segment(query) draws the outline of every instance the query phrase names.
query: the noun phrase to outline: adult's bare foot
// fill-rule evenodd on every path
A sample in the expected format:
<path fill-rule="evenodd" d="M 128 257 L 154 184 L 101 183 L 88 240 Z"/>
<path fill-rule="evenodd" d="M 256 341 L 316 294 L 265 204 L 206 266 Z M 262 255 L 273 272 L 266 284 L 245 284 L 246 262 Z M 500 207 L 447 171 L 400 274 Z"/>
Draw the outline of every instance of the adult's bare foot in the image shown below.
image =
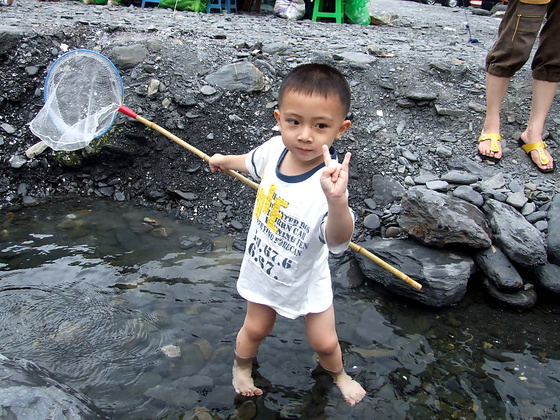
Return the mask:
<path fill-rule="evenodd" d="M 501 143 L 502 136 L 497 133 L 482 133 L 478 139 L 478 152 L 481 157 L 497 161 L 502 158 L 502 150 Z"/>
<path fill-rule="evenodd" d="M 526 153 L 530 154 L 531 159 L 541 172 L 551 172 L 554 168 L 554 160 L 550 154 L 546 149 L 546 143 L 542 141 L 542 138 L 530 138 L 529 133 L 526 131 L 521 134 L 521 140 L 524 144 L 522 147 Z M 533 145 L 535 146 L 528 146 Z"/>
<path fill-rule="evenodd" d="M 263 391 L 255 386 L 252 376 L 252 358 L 245 359 L 238 356 L 236 356 L 232 370 L 233 379 L 232 383 L 236 393 L 248 397 L 263 395 Z"/>

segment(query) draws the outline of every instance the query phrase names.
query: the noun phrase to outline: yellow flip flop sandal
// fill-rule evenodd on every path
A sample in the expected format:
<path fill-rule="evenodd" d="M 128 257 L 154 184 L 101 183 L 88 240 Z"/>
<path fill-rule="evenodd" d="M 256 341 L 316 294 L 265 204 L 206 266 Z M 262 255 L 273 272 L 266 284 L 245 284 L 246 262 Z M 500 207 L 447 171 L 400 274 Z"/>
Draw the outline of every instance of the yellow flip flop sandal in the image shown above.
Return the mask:
<path fill-rule="evenodd" d="M 548 147 L 546 143 L 542 141 L 534 143 L 524 143 L 523 140 L 519 139 L 519 144 L 524 151 L 529 155 L 533 151 L 537 151 L 538 153 L 540 163 L 543 165 L 549 164 L 550 160 L 544 151 L 544 149 Z M 533 162 L 540 172 L 547 173 L 552 172 L 555 168 L 544 169 L 539 166 L 532 160 L 531 156 L 529 156 Z"/>
<path fill-rule="evenodd" d="M 501 151 L 500 142 L 502 140 L 502 136 L 497 133 L 482 133 L 478 138 L 478 143 L 489 140 L 490 142 L 490 146 L 489 150 L 494 153 L 497 153 Z M 483 159 L 492 161 L 493 162 L 498 162 L 502 158 L 497 158 L 493 156 L 490 156 L 483 154 L 479 151 L 478 152 L 479 156 Z"/>

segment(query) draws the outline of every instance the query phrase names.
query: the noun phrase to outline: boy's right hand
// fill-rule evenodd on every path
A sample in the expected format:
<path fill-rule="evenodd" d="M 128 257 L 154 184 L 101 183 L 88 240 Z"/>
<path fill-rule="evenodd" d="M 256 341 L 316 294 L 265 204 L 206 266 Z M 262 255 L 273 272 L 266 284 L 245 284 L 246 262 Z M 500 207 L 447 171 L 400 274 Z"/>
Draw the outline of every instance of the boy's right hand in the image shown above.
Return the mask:
<path fill-rule="evenodd" d="M 210 157 L 209 161 L 208 161 L 210 169 L 212 173 L 217 172 L 222 172 L 226 169 L 223 167 L 224 155 L 220 154 L 214 154 L 214 155 Z"/>

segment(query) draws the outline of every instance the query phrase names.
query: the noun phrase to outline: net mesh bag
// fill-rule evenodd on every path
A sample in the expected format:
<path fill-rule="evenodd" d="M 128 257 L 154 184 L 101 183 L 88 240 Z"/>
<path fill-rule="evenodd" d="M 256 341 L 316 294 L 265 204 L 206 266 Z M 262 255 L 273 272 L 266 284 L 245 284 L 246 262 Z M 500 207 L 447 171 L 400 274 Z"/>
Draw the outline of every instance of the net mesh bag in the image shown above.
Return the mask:
<path fill-rule="evenodd" d="M 117 70 L 111 61 L 101 54 L 87 50 L 75 50 L 63 55 L 55 61 L 49 70 L 44 85 L 44 96 L 45 104 L 30 124 L 31 131 L 52 149 L 70 151 L 79 149 L 88 145 L 93 139 L 101 136 L 107 132 L 113 123 L 119 107 L 122 103 L 124 94 L 122 80 Z"/>

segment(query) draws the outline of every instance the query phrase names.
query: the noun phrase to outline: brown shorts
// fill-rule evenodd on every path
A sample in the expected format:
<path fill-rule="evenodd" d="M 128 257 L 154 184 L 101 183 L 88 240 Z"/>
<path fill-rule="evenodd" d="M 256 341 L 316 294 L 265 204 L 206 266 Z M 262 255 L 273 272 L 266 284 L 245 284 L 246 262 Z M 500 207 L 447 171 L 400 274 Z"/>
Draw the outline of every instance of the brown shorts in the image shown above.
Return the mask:
<path fill-rule="evenodd" d="M 486 71 L 494 76 L 511 78 L 528 60 L 538 35 L 539 35 L 539 43 L 534 55 L 531 67 L 534 79 L 552 82 L 560 82 L 560 0 L 551 0 L 546 4 L 539 4 L 544 0 L 510 0 L 504 16 L 498 30 L 498 38 L 494 45 L 487 55 L 486 60 Z"/>

